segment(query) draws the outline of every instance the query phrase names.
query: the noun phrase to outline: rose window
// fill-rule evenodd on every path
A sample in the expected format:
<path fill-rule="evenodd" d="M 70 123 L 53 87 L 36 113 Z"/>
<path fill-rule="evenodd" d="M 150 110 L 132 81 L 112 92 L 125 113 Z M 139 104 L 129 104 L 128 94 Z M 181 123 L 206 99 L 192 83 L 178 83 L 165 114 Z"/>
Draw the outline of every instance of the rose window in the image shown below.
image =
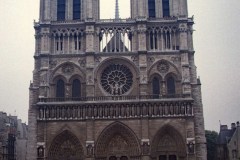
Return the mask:
<path fill-rule="evenodd" d="M 107 67 L 106 67 L 102 73 L 101 78 L 101 84 L 104 90 L 110 94 L 113 95 L 121 95 L 125 93 L 130 90 L 131 87 L 133 82 L 133 76 L 129 68 L 124 65 L 118 64 L 112 64 Z"/>

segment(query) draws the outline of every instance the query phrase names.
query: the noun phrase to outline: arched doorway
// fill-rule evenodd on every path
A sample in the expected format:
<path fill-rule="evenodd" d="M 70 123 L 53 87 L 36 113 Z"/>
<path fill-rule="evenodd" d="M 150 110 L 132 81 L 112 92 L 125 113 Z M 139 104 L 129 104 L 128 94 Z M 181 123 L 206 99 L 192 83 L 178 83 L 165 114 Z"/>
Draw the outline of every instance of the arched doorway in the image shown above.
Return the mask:
<path fill-rule="evenodd" d="M 54 138 L 54 139 L 49 150 L 48 156 L 48 160 L 58 160 L 62 159 L 67 160 L 83 160 L 83 155 L 84 155 L 82 146 L 76 136 L 75 136 L 70 132 L 66 130 Z"/>
<path fill-rule="evenodd" d="M 117 122 L 107 127 L 103 131 L 100 135 L 97 141 L 95 155 L 96 153 L 96 159 L 101 159 L 103 158 L 109 160 L 127 160 L 141 156 L 140 155 L 140 146 L 136 136 L 132 130 L 123 124 Z"/>
<path fill-rule="evenodd" d="M 152 142 L 152 148 L 151 153 L 152 157 L 154 157 L 159 160 L 184 160 L 186 156 L 186 147 L 184 141 L 182 137 L 177 130 L 170 126 L 165 126 L 160 129 L 155 136 Z"/>

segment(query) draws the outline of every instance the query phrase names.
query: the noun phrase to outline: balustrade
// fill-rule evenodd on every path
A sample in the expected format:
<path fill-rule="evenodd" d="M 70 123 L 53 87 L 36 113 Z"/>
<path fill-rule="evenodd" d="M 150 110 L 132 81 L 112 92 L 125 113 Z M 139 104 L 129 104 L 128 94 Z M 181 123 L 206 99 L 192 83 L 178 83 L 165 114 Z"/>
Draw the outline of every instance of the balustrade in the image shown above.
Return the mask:
<path fill-rule="evenodd" d="M 189 102 L 158 102 L 154 103 L 150 102 L 142 103 L 135 103 L 103 104 L 85 104 L 79 105 L 75 104 L 71 105 L 38 105 L 38 120 L 75 120 L 98 119 L 117 119 L 136 118 L 147 117 L 151 118 L 158 117 L 180 117 L 193 116 L 193 109 L 192 104 L 189 100 Z"/>
<path fill-rule="evenodd" d="M 143 95 L 135 96 L 137 95 L 117 96 L 107 96 L 89 97 L 77 97 L 59 98 L 39 98 L 39 102 L 41 103 L 42 101 L 43 103 L 50 102 L 79 102 L 83 101 L 85 102 L 90 101 L 88 102 L 97 101 L 116 101 L 139 100 L 147 100 L 151 99 L 155 100 L 160 99 L 179 98 L 183 98 L 188 97 L 190 96 L 179 94 L 174 94 L 170 95 Z"/>

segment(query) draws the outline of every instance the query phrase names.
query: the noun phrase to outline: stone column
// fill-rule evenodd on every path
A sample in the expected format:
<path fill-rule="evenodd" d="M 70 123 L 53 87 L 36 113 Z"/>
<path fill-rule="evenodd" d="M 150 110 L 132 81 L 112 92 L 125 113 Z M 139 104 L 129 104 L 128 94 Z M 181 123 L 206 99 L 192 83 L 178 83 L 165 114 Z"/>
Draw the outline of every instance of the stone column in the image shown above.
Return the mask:
<path fill-rule="evenodd" d="M 50 48 L 51 44 L 50 46 L 51 42 L 50 29 L 46 27 L 47 28 L 42 28 L 41 31 L 40 35 L 41 37 L 41 47 L 40 54 L 50 54 Z"/>
<path fill-rule="evenodd" d="M 50 2 L 51 4 L 50 0 L 45 0 L 44 5 L 44 20 L 46 21 L 50 21 L 51 17 L 51 11 L 50 6 L 51 8 Z"/>
<path fill-rule="evenodd" d="M 86 96 L 94 96 L 94 84 L 95 86 L 94 77 L 94 72 L 93 72 L 95 65 L 94 52 L 95 54 L 94 45 L 95 33 L 94 29 L 94 25 L 89 22 L 89 25 L 86 26 L 86 56 L 86 70 L 87 68 L 86 77 Z"/>
<path fill-rule="evenodd" d="M 197 83 L 192 85 L 192 96 L 194 100 L 194 105 L 193 103 L 194 109 L 194 119 L 195 127 L 194 125 L 195 135 L 195 143 L 196 141 L 195 147 L 196 159 L 199 160 L 207 160 L 207 151 L 206 144 L 205 131 L 203 113 L 202 97 L 201 92 L 201 84 L 199 79 Z"/>
<path fill-rule="evenodd" d="M 138 4 L 139 0 L 131 0 L 131 18 L 135 19 L 136 17 L 137 19 L 138 9 Z"/>
<path fill-rule="evenodd" d="M 36 116 L 37 118 L 37 111 L 35 103 L 36 104 L 38 100 L 38 87 L 35 87 L 31 82 L 29 90 L 30 94 L 29 101 L 28 120 L 29 124 L 28 125 L 28 135 L 27 148 L 27 152 L 26 159 L 29 160 L 36 160 L 37 158 L 37 121 Z"/>
<path fill-rule="evenodd" d="M 180 35 L 180 48 L 181 56 L 182 74 L 183 94 L 188 95 L 192 94 L 191 93 L 190 75 L 190 69 L 188 57 L 188 28 L 186 23 L 182 23 L 179 25 Z"/>
<path fill-rule="evenodd" d="M 180 12 L 179 15 L 184 16 L 186 16 L 187 18 L 188 14 L 188 9 L 187 4 L 187 0 L 180 0 L 179 11 Z"/>
<path fill-rule="evenodd" d="M 87 4 L 86 5 L 86 10 L 85 8 L 86 14 L 86 19 L 93 19 L 93 0 L 85 0 Z"/>
<path fill-rule="evenodd" d="M 73 0 L 69 0 L 67 4 L 68 6 L 67 5 L 68 11 L 67 18 L 68 20 L 72 20 L 73 18 Z"/>

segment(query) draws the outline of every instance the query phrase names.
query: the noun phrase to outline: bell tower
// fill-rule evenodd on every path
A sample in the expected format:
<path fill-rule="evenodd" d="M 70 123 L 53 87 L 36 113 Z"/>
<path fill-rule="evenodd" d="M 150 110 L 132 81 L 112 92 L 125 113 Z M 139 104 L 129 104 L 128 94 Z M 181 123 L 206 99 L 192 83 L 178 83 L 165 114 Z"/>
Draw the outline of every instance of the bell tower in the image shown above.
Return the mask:
<path fill-rule="evenodd" d="M 174 0 L 132 0 L 131 3 L 131 17 L 134 18 L 156 18 L 171 17 L 188 16 L 187 1 L 188 0 L 178 0 L 180 1 Z"/>
<path fill-rule="evenodd" d="M 27 160 L 57 160 L 61 159 L 86 160 L 174 160 L 206 160 L 206 152 L 202 98 L 201 97 L 201 84 L 198 78 L 194 61 L 193 34 L 194 21 L 192 17 L 188 17 L 187 0 L 130 0 L 131 12 L 131 17 L 127 19 L 120 19 L 118 0 L 112 0 L 115 4 L 115 19 L 99 19 L 99 0 L 40 0 L 40 16 L 39 21 L 34 23 L 36 47 L 35 46 L 33 78 L 29 88 L 29 135 Z"/>

